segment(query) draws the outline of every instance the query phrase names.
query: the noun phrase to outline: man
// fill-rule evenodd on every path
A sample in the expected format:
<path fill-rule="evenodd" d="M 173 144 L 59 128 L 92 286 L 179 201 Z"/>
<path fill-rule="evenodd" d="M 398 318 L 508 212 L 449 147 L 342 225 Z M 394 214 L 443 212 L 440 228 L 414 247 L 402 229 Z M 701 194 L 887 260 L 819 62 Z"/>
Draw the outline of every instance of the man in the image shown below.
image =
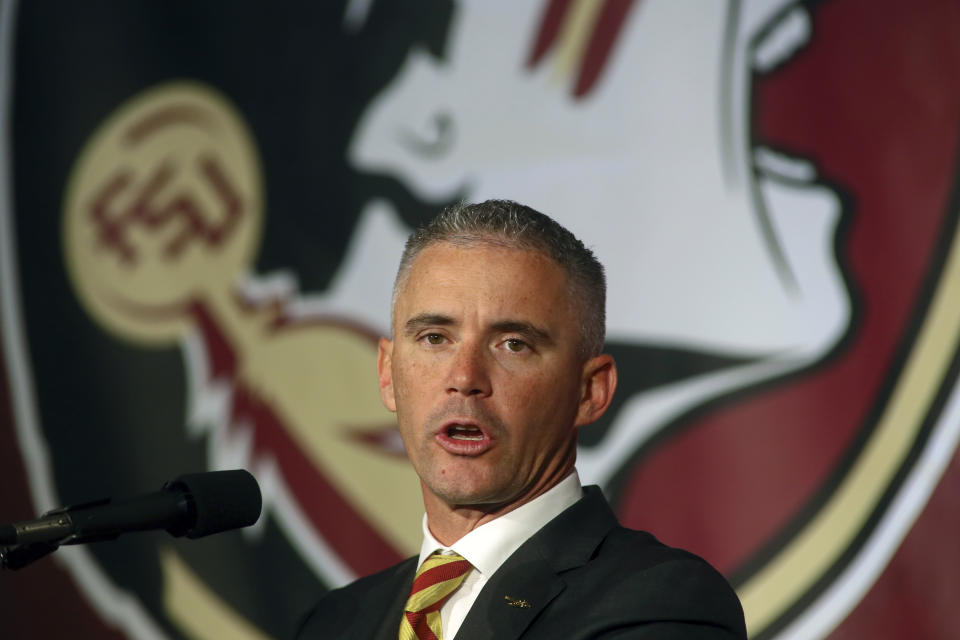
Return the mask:
<path fill-rule="evenodd" d="M 743 614 L 735 593 L 718 573 L 697 556 L 664 546 L 649 534 L 621 528 L 597 487 L 581 488 L 575 469 L 577 429 L 598 419 L 609 406 L 617 381 L 614 359 L 601 353 L 604 337 L 605 280 L 602 266 L 581 242 L 549 217 L 511 201 L 488 202 L 450 207 L 407 241 L 394 287 L 392 340 L 381 339 L 377 364 L 383 404 L 396 413 L 405 448 L 421 483 L 426 514 L 421 555 L 328 594 L 308 616 L 300 630 L 301 638 L 465 639 L 482 638 L 745 638 Z"/>

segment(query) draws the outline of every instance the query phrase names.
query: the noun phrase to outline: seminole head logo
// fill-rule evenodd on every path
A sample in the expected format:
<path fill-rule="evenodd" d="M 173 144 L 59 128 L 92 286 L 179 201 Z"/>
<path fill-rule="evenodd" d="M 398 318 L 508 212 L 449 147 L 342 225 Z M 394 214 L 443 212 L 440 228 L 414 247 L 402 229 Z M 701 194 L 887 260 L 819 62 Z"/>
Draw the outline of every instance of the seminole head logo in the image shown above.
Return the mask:
<path fill-rule="evenodd" d="M 265 210 L 265 180 L 253 135 L 227 96 L 194 81 L 159 85 L 132 97 L 104 119 L 75 161 L 63 205 L 63 249 L 74 293 L 96 325 L 126 347 L 142 350 L 178 346 L 185 362 L 187 414 L 181 427 L 188 442 L 202 443 L 209 468 L 248 467 L 264 489 L 265 510 L 319 581 L 333 586 L 390 564 L 419 547 L 421 505 L 416 477 L 406 461 L 390 414 L 380 404 L 375 375 L 376 334 L 388 327 L 390 282 L 413 216 L 403 207 L 457 199 L 513 198 L 552 215 L 595 249 L 609 275 L 608 340 L 623 377 L 608 419 L 583 431 L 577 466 L 585 482 L 602 484 L 625 522 L 701 553 L 728 574 L 743 600 L 750 637 L 819 637 L 843 620 L 880 573 L 937 480 L 927 461 L 953 452 L 958 434 L 955 358 L 960 338 L 960 254 L 955 209 L 927 208 L 910 225 L 869 195 L 885 186 L 861 152 L 802 126 L 827 87 L 816 82 L 838 59 L 817 49 L 820 4 L 788 0 L 715 2 L 551 0 L 541 3 L 455 2 L 442 50 L 413 47 L 398 72 L 362 110 L 345 159 L 360 173 L 389 183 L 382 194 L 343 216 L 358 216 L 343 260 L 324 292 L 304 296 L 290 273 L 255 273 L 256 255 L 274 212 Z M 162 563 L 165 581 L 192 595 L 204 579 L 168 553 Z M 171 600 L 172 615 L 195 636 L 211 635 L 194 617 L 202 598 Z M 835 35 L 858 28 L 830 13 Z M 907 256 L 893 268 L 870 256 Z M 892 239 L 876 229 L 910 229 Z"/>

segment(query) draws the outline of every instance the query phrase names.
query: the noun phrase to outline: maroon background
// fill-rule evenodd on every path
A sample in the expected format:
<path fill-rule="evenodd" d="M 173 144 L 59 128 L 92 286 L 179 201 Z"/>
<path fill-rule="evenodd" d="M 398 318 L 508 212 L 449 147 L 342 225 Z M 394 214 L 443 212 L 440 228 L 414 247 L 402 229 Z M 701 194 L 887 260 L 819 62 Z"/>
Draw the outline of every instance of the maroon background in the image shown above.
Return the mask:
<path fill-rule="evenodd" d="M 827 364 L 690 421 L 681 434 L 636 467 L 629 477 L 620 512 L 627 524 L 651 529 L 670 543 L 693 548 L 726 571 L 732 571 L 775 534 L 811 499 L 866 424 L 899 349 L 908 340 L 943 223 L 956 196 L 960 111 L 960 4 L 931 0 L 913 2 L 853 0 L 834 0 L 816 8 L 813 42 L 783 68 L 755 80 L 755 135 L 759 140 L 815 160 L 822 177 L 850 197 L 847 225 L 842 229 L 839 252 L 858 302 L 855 332 Z M 960 457 L 955 454 L 948 471 L 878 582 L 830 638 L 944 638 L 960 636 L 957 608 L 960 592 Z M 7 637 L 120 637 L 93 613 L 69 576 L 49 557 L 22 571 L 0 573 L 0 635 Z M 5 360 L 0 361 L 0 520 L 7 522 L 34 516 L 13 422 Z"/>
<path fill-rule="evenodd" d="M 853 334 L 827 363 L 683 425 L 684 432 L 634 469 L 622 503 L 622 517 L 633 526 L 652 529 L 668 542 L 697 550 L 725 572 L 733 571 L 777 532 L 825 485 L 828 476 L 883 399 L 882 390 L 900 348 L 910 342 L 917 317 L 922 317 L 925 286 L 942 234 L 944 222 L 953 217 L 958 175 L 956 163 L 960 136 L 960 5 L 931 1 L 905 3 L 879 3 L 856 1 L 824 3 L 815 15 L 812 42 L 784 67 L 757 79 L 754 100 L 756 139 L 816 161 L 820 177 L 851 196 L 848 225 L 840 231 L 839 253 L 858 303 Z M 953 547 L 960 528 L 946 528 L 937 547 Z M 948 592 L 960 598 L 956 579 Z M 954 485 L 952 499 L 960 498 Z"/>

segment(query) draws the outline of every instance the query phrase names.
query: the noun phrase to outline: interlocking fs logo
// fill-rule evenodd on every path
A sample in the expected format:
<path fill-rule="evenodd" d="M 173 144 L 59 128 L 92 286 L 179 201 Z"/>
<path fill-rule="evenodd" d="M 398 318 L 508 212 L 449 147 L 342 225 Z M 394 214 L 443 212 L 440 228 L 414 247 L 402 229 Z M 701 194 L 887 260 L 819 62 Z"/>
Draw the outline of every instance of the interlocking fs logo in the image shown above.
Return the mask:
<path fill-rule="evenodd" d="M 554 215 L 597 252 L 609 275 L 608 340 L 624 374 L 617 405 L 606 422 L 584 433 L 577 464 L 584 482 L 603 485 L 628 524 L 653 528 L 672 489 L 655 481 L 686 475 L 697 489 L 673 488 L 706 514 L 751 512 L 767 528 L 737 542 L 722 516 L 707 530 L 697 520 L 680 542 L 704 553 L 731 577 L 744 603 L 751 637 L 826 632 L 847 614 L 882 568 L 917 512 L 898 497 L 907 484 L 923 500 L 937 480 L 915 481 L 912 471 L 935 443 L 952 451 L 956 436 L 948 427 L 950 366 L 957 343 L 958 311 L 941 294 L 959 286 L 953 237 L 941 244 L 943 264 L 924 275 L 931 293 L 901 366 L 887 365 L 891 392 L 846 425 L 810 425 L 860 436 L 860 444 L 836 456 L 812 452 L 805 486 L 816 499 L 771 486 L 769 501 L 738 506 L 736 493 L 765 477 L 744 477 L 744 432 L 726 428 L 731 419 L 754 415 L 765 421 L 825 399 L 821 391 L 860 334 L 858 296 L 844 265 L 853 264 L 843 231 L 859 195 L 855 187 L 822 177 L 817 152 L 808 156 L 765 141 L 758 96 L 766 79 L 784 78 L 817 39 L 814 10 L 794 1 L 679 4 L 670 0 L 607 2 L 549 0 L 543 3 L 460 2 L 455 8 L 442 57 L 414 48 L 396 76 L 368 106 L 352 138 L 348 161 L 359 171 L 392 176 L 424 202 L 507 197 Z M 299 292 L 294 273 L 255 274 L 252 265 L 271 212 L 264 212 L 264 181 L 255 136 L 228 97 L 199 82 L 173 82 L 152 87 L 116 107 L 76 158 L 63 208 L 63 245 L 71 283 L 87 314 L 117 340 L 141 349 L 180 345 L 188 388 L 184 438 L 206 442 L 208 468 L 249 467 L 264 488 L 266 518 L 274 519 L 307 565 L 325 585 L 341 584 L 413 553 L 419 545 L 421 509 L 417 479 L 403 456 L 392 416 L 380 405 L 375 376 L 376 335 L 388 333 L 390 285 L 408 228 L 393 201 L 373 199 L 361 210 L 344 260 L 326 292 Z M 163 562 L 164 579 L 181 584 L 203 584 L 186 564 L 169 555 Z M 654 370 L 673 357 L 686 365 L 675 374 Z M 192 603 L 181 602 L 178 618 L 187 621 Z"/>

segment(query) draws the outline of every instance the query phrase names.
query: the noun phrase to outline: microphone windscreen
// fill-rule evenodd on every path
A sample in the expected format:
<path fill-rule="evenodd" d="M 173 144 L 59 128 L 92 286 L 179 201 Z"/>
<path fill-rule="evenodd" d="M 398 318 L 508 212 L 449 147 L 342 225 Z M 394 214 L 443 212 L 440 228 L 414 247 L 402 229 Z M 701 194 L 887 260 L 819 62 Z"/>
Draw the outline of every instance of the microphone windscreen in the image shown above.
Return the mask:
<path fill-rule="evenodd" d="M 262 504 L 261 492 L 255 478 L 244 469 L 181 475 L 164 487 L 182 493 L 188 504 L 191 514 L 191 520 L 185 531 L 187 537 L 192 539 L 254 524 L 260 516 Z"/>

